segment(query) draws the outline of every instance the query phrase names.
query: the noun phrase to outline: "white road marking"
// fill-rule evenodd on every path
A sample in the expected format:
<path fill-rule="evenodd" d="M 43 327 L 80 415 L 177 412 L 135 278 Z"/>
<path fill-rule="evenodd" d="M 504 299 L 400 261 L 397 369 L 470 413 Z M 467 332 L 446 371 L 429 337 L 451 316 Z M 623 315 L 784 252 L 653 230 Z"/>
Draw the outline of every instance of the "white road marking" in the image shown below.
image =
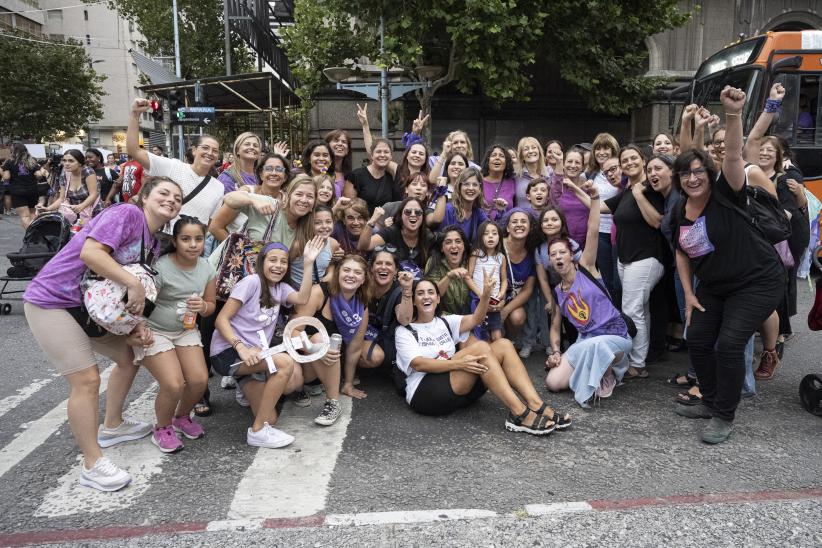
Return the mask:
<path fill-rule="evenodd" d="M 26 430 L 17 435 L 13 440 L 0 450 L 0 477 L 4 476 L 7 472 L 34 451 L 62 426 L 67 420 L 67 408 L 68 398 L 40 418 L 25 425 Z M 114 365 L 112 365 L 101 372 L 100 394 L 104 392 L 107 385 L 107 379 Z"/>
<path fill-rule="evenodd" d="M 525 509 L 529 516 L 533 517 L 569 513 L 580 513 L 594 510 L 589 503 L 582 501 L 573 501 L 571 502 L 565 502 L 545 504 L 534 504 L 526 505 Z"/>
<path fill-rule="evenodd" d="M 1 417 L 35 394 L 44 387 L 51 383 L 57 375 L 52 377 L 43 379 L 37 379 L 24 388 L 18 389 L 16 394 L 7 397 L 0 400 L 0 417 Z"/>
<path fill-rule="evenodd" d="M 331 475 L 335 467 L 351 418 L 351 398 L 341 397 L 342 413 L 336 423 L 328 427 L 318 426 L 312 421 L 321 408 L 316 405 L 302 409 L 287 404 L 285 412 L 276 427 L 296 437 L 296 441 L 290 446 L 278 449 L 258 449 L 255 459 L 245 472 L 237 487 L 227 518 L 234 519 L 274 518 L 312 516 L 324 510 Z"/>
<path fill-rule="evenodd" d="M 443 521 L 481 519 L 499 517 L 497 513 L 489 510 L 475 509 L 449 509 L 445 510 L 429 510 L 382 512 L 347 514 L 333 514 L 326 516 L 325 524 L 332 526 L 350 526 L 425 523 Z"/>
<path fill-rule="evenodd" d="M 117 465 L 128 471 L 132 476 L 132 481 L 129 486 L 116 492 L 102 492 L 95 489 L 80 486 L 78 480 L 82 458 L 65 474 L 58 481 L 58 486 L 46 494 L 43 501 L 33 515 L 40 517 L 50 517 L 99 512 L 129 508 L 149 489 L 151 477 L 162 472 L 161 464 L 165 456 L 147 437 L 140 440 L 121 444 L 105 449 L 104 454 Z M 154 423 L 154 402 L 158 386 L 155 381 L 150 387 L 133 401 L 128 407 L 125 415 L 135 420 Z"/>

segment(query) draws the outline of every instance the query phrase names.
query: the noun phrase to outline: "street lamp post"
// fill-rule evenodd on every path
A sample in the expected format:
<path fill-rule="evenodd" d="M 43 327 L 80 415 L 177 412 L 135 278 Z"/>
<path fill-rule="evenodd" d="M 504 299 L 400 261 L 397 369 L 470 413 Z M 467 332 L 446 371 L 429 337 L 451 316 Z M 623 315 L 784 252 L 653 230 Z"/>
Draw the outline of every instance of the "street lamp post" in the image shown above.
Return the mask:
<path fill-rule="evenodd" d="M 331 81 L 335 83 L 338 90 L 347 90 L 356 92 L 381 103 L 381 113 L 382 121 L 381 136 L 387 139 L 388 129 L 388 108 L 389 102 L 398 99 L 408 92 L 429 87 L 431 83 L 428 77 L 425 82 L 408 82 L 388 83 L 387 67 L 381 67 L 379 83 L 375 82 L 351 83 L 341 82 L 351 76 L 352 70 L 347 67 L 330 67 L 323 70 L 324 75 Z M 384 24 L 383 17 L 381 17 L 379 30 L 380 34 L 380 54 L 384 54 Z"/>

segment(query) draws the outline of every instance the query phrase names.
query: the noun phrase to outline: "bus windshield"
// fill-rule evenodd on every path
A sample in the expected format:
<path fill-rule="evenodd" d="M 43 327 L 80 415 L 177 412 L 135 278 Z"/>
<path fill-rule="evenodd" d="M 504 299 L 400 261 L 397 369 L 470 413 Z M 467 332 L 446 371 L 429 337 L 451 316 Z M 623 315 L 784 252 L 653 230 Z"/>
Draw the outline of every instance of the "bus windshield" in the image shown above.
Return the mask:
<path fill-rule="evenodd" d="M 771 128 L 771 133 L 783 137 L 793 146 L 810 146 L 817 147 L 822 145 L 822 130 L 818 130 L 822 122 L 822 108 L 820 108 L 820 98 L 822 98 L 822 88 L 820 84 L 822 73 L 782 73 L 777 75 L 776 81 L 782 83 L 786 91 L 781 110 Z"/>
<path fill-rule="evenodd" d="M 724 112 L 719 97 L 723 88 L 728 85 L 743 90 L 747 96 L 746 104 L 743 113 L 743 127 L 750 127 L 748 118 L 755 114 L 755 107 L 757 100 L 756 94 L 758 89 L 762 72 L 758 67 L 747 66 L 718 72 L 695 82 L 693 96 L 693 102 L 698 105 L 704 106 L 714 114 L 718 114 L 724 124 Z"/>

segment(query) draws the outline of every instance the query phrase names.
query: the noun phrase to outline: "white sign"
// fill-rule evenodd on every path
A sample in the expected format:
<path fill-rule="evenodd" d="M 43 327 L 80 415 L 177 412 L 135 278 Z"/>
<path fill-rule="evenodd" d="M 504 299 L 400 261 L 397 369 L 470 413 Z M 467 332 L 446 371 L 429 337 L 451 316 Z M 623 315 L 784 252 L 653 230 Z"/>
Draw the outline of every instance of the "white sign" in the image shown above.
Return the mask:
<path fill-rule="evenodd" d="M 45 145 L 41 144 L 25 144 L 25 145 L 30 156 L 35 157 L 33 158 L 43 159 L 47 157 L 45 147 Z"/>
<path fill-rule="evenodd" d="M 802 42 L 801 49 L 806 50 L 822 50 L 822 31 L 802 31 Z"/>

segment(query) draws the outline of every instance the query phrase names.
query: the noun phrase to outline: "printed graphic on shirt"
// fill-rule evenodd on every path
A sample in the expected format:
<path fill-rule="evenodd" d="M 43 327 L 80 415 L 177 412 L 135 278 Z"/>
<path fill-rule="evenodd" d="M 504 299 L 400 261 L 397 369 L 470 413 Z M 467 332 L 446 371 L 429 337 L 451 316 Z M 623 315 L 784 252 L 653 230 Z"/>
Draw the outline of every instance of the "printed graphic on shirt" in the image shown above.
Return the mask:
<path fill-rule="evenodd" d="M 257 320 L 261 323 L 261 327 L 267 327 L 271 325 L 273 321 L 275 321 L 278 315 L 279 307 L 279 303 L 273 307 L 269 308 L 261 308 Z"/>
<path fill-rule="evenodd" d="M 437 359 L 450 359 L 451 355 L 448 354 L 443 347 L 446 348 L 453 345 L 451 337 L 449 333 L 442 331 L 434 337 L 427 334 L 420 334 L 419 345 L 422 349 L 433 347 L 437 348 Z M 423 350 L 419 355 L 427 355 L 428 353 Z"/>
<path fill-rule="evenodd" d="M 701 216 L 690 226 L 680 226 L 679 240 L 679 244 L 682 250 L 692 259 L 706 255 L 714 251 L 715 249 L 708 236 L 705 217 Z"/>
<path fill-rule="evenodd" d="M 565 302 L 566 311 L 568 312 L 569 316 L 576 320 L 582 326 L 587 324 L 591 317 L 590 311 L 590 306 L 583 298 L 579 291 L 575 294 L 573 293 L 569 293 Z"/>

